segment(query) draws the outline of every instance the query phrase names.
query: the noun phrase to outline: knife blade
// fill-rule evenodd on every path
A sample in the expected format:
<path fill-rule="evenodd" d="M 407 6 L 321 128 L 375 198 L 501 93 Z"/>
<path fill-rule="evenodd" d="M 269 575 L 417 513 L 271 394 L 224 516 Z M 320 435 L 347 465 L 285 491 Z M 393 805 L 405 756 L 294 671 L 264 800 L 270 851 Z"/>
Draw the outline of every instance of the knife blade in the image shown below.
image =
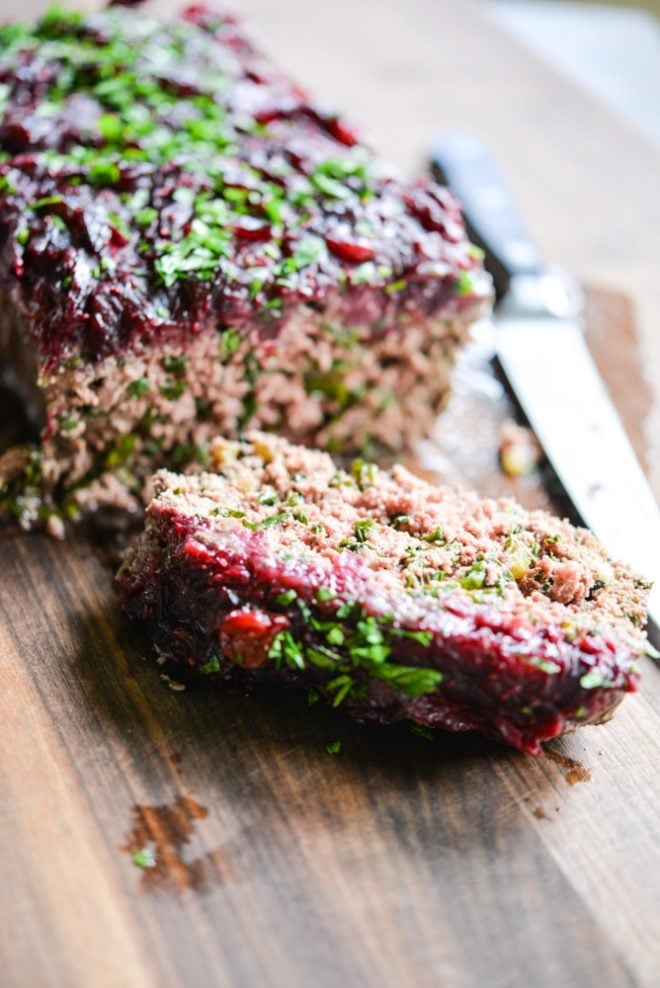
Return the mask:
<path fill-rule="evenodd" d="M 511 193 L 485 145 L 473 134 L 451 133 L 442 137 L 432 149 L 431 164 L 434 175 L 453 189 L 462 204 L 470 238 L 485 251 L 485 263 L 494 280 L 498 301 L 494 314 L 494 344 L 498 360 L 513 391 L 575 509 L 585 525 L 596 534 L 612 558 L 625 561 L 644 578 L 655 583 L 649 601 L 649 634 L 657 645 L 660 622 L 660 510 L 588 349 L 563 279 L 545 269 L 541 256 L 525 227 Z"/>

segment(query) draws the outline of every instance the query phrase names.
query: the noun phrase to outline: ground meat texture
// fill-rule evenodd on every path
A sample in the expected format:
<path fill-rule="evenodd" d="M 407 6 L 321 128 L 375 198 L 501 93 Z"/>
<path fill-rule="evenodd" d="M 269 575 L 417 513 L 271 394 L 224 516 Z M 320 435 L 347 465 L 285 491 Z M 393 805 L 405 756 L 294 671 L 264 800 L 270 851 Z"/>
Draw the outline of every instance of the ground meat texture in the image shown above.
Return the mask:
<path fill-rule="evenodd" d="M 387 472 L 358 459 L 349 470 L 338 469 L 329 455 L 290 444 L 282 438 L 254 432 L 240 442 L 215 439 L 208 446 L 215 471 L 193 476 L 159 472 L 144 532 L 129 549 L 118 575 L 121 608 L 150 636 L 160 657 L 175 662 L 181 675 L 190 672 L 241 683 L 274 682 L 312 689 L 363 722 L 409 719 L 425 727 L 477 731 L 537 755 L 543 742 L 578 726 L 606 721 L 625 693 L 636 690 L 638 661 L 645 649 L 644 625 L 647 588 L 625 565 L 611 561 L 593 535 L 540 511 L 527 512 L 511 500 L 482 500 L 472 494 L 429 485 L 398 465 Z"/>
<path fill-rule="evenodd" d="M 139 506 L 145 479 L 156 465 L 203 461 L 211 434 L 236 434 L 249 424 L 334 450 L 376 444 L 400 448 L 425 433 L 447 397 L 451 365 L 470 324 L 491 297 L 478 253 L 467 241 L 458 205 L 448 190 L 426 181 L 406 183 L 379 162 L 342 119 L 318 107 L 254 48 L 235 19 L 197 6 L 166 22 L 120 7 L 89 15 L 51 11 L 35 26 L 0 26 L 0 295 L 5 315 L 0 332 L 0 362 L 10 364 L 41 418 L 41 439 L 0 460 L 0 502 L 28 527 L 57 513 L 67 516 L 101 505 Z"/>

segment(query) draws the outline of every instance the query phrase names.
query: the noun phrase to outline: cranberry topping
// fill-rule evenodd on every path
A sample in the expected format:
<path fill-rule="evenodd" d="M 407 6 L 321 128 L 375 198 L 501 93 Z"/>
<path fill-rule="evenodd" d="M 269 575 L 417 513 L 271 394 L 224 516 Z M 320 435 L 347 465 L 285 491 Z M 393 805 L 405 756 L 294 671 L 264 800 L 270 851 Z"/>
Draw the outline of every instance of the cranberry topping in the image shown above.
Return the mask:
<path fill-rule="evenodd" d="M 85 16 L 58 12 L 49 14 L 4 56 L 0 73 L 10 91 L 0 128 L 0 274 L 27 311 L 41 352 L 50 366 L 80 355 L 94 360 L 164 335 L 186 338 L 210 320 L 272 336 L 295 306 L 306 304 L 321 310 L 332 298 L 334 316 L 349 326 L 363 322 L 367 311 L 387 329 L 394 329 L 400 309 L 425 316 L 472 307 L 487 293 L 479 262 L 471 254 L 457 204 L 450 193 L 427 182 L 410 185 L 385 174 L 343 119 L 319 107 L 255 50 L 234 19 L 197 5 L 178 18 L 144 30 L 141 13 L 119 8 Z M 372 269 L 360 272 L 361 296 L 350 293 L 355 268 L 373 261 Z M 386 292 L 422 260 L 404 292 Z M 84 48 L 84 67 L 62 74 L 62 60 L 75 67 Z M 54 39 L 61 54 L 51 56 Z M 471 285 L 470 271 L 481 279 Z"/>
<path fill-rule="evenodd" d="M 229 660 L 247 669 L 257 669 L 267 661 L 270 648 L 275 635 L 289 627 L 289 621 L 286 616 L 253 609 L 232 611 L 224 617 L 218 626 L 218 638 L 224 654 Z"/>
<path fill-rule="evenodd" d="M 330 250 L 343 260 L 353 263 L 360 263 L 372 260 L 375 256 L 375 252 L 374 248 L 366 244 L 337 239 L 328 235 L 325 239 Z"/>

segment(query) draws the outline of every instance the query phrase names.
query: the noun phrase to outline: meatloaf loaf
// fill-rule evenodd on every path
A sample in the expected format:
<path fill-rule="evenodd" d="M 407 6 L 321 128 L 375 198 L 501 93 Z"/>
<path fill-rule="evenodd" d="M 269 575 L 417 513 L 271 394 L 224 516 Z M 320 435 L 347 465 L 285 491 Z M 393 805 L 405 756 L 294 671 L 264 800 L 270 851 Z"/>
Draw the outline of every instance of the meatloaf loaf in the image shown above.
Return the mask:
<path fill-rule="evenodd" d="M 32 27 L 13 23 L 0 29 L 0 361 L 9 364 L 38 413 L 40 440 L 12 450 L 0 460 L 0 502 L 26 525 L 100 505 L 135 506 L 145 477 L 159 462 L 179 468 L 192 458 L 204 460 L 209 436 L 234 434 L 249 423 L 332 450 L 378 443 L 397 448 L 425 432 L 447 396 L 450 369 L 457 348 L 491 292 L 477 252 L 467 241 L 458 205 L 448 190 L 426 181 L 405 183 L 380 163 L 338 116 L 317 106 L 254 48 L 234 19 L 197 6 L 165 22 L 120 7 L 89 15 L 53 11 Z"/>
<path fill-rule="evenodd" d="M 644 622 L 647 585 L 621 564 L 612 562 L 592 534 L 540 511 L 527 512 L 511 500 L 481 500 L 475 495 L 429 485 L 398 465 L 388 472 L 357 459 L 349 472 L 337 468 L 327 453 L 308 450 L 259 432 L 240 442 L 217 440 L 209 445 L 216 471 L 188 477 L 160 471 L 144 532 L 128 551 L 118 577 L 122 610 L 145 628 L 162 661 L 172 660 L 177 678 L 189 671 L 237 683 L 272 682 L 306 687 L 361 720 L 387 722 L 406 718 L 425 727 L 460 731 L 473 729 L 534 754 L 541 743 L 577 726 L 605 721 L 626 692 L 636 689 L 639 659 L 645 649 Z"/>

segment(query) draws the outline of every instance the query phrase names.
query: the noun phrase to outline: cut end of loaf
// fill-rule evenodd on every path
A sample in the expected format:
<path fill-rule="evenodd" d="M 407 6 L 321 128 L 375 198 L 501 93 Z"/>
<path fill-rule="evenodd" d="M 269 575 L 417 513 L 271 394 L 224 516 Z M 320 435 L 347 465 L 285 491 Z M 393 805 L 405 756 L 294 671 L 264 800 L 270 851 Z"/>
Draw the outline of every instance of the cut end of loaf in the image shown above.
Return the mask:
<path fill-rule="evenodd" d="M 388 472 L 358 460 L 350 471 L 339 470 L 328 455 L 297 447 L 282 439 L 256 432 L 240 443 L 217 440 L 209 446 L 216 471 L 189 477 L 158 473 L 146 532 L 128 554 L 120 575 L 121 600 L 128 614 L 143 622 L 160 650 L 188 669 L 312 686 L 362 720 L 388 721 L 405 718 L 433 727 L 477 730 L 536 753 L 540 742 L 579 725 L 606 720 L 625 692 L 634 689 L 645 643 L 642 631 L 647 587 L 623 565 L 612 562 L 591 534 L 541 512 L 527 512 L 510 500 L 493 501 L 425 483 L 399 466 Z"/>

